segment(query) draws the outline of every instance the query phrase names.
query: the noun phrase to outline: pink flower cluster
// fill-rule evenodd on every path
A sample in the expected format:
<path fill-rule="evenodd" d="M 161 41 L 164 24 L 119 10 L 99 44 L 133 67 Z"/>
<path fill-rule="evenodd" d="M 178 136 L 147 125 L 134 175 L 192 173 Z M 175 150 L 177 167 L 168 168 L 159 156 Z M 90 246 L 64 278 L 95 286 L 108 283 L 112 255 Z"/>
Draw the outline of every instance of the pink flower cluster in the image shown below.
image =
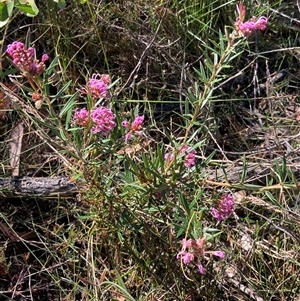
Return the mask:
<path fill-rule="evenodd" d="M 196 152 L 195 150 L 191 150 L 190 147 L 185 145 L 180 150 L 178 155 L 187 153 L 186 154 L 184 158 L 184 166 L 188 168 L 193 167 L 191 166 L 195 165 L 195 160 Z M 174 153 L 167 153 L 164 155 L 164 159 L 170 162 L 172 162 L 173 161 L 175 157 Z"/>
<path fill-rule="evenodd" d="M 248 36 L 255 32 L 257 30 L 265 30 L 267 25 L 268 20 L 269 19 L 264 16 L 259 17 L 261 18 L 256 19 L 255 17 L 245 22 L 244 21 L 246 14 L 246 8 L 243 4 L 241 1 L 237 6 L 238 16 L 238 17 L 235 23 L 236 30 L 242 34 L 244 36 Z"/>
<path fill-rule="evenodd" d="M 218 204 L 217 207 L 212 209 L 211 212 L 211 213 L 215 219 L 216 218 L 219 222 L 224 220 L 228 218 L 233 212 L 235 203 L 234 202 L 233 196 L 229 194 L 224 194 L 226 195 L 223 195 Z"/>
<path fill-rule="evenodd" d="M 142 125 L 144 121 L 144 116 L 136 116 L 134 120 L 131 124 L 126 120 L 123 121 L 122 124 L 128 131 L 125 136 L 125 140 L 126 144 L 127 142 L 132 136 L 132 135 L 137 134 L 138 136 L 142 136 L 143 132 L 142 131 Z"/>
<path fill-rule="evenodd" d="M 46 68 L 45 63 L 49 58 L 47 54 L 43 54 L 41 61 L 37 60 L 36 57 L 36 52 L 35 48 L 30 47 L 27 49 L 24 43 L 16 41 L 8 45 L 6 52 L 12 57 L 14 65 L 22 72 L 24 73 L 28 73 L 33 76 L 39 75 L 43 73 L 45 69 Z"/>
<path fill-rule="evenodd" d="M 89 125 L 91 120 L 89 112 L 86 108 L 81 108 L 83 109 L 78 109 L 74 112 L 73 119 L 73 124 L 75 124 L 79 126 L 86 127 Z"/>
<path fill-rule="evenodd" d="M 92 124 L 91 131 L 92 134 L 100 133 L 104 136 L 108 136 L 109 134 L 116 125 L 116 124 L 115 120 L 114 122 L 115 116 L 112 111 L 108 108 L 104 107 L 99 107 L 95 108 L 89 112 L 86 108 L 78 109 L 74 112 L 73 119 L 73 124 L 76 124 L 83 127 L 87 127 L 91 124 Z"/>
<path fill-rule="evenodd" d="M 243 36 L 247 36 L 251 35 L 254 31 L 259 30 L 265 30 L 268 19 L 266 17 L 262 16 L 256 21 L 252 20 L 242 23 L 244 22 L 236 22 L 235 25 L 237 29 L 237 30 L 241 32 Z"/>
<path fill-rule="evenodd" d="M 206 271 L 204 267 L 201 262 L 201 259 L 205 258 L 206 260 L 206 255 L 210 254 L 214 256 L 218 257 L 222 259 L 225 257 L 225 253 L 222 251 L 207 251 L 206 249 L 208 245 L 205 236 L 201 237 L 203 238 L 195 239 L 183 239 L 181 243 L 182 243 L 182 250 L 177 254 L 176 258 L 182 260 L 183 264 L 188 264 L 193 261 L 196 260 L 198 269 L 201 274 L 205 274 Z"/>
<path fill-rule="evenodd" d="M 105 107 L 99 107 L 92 110 L 90 115 L 92 120 L 94 124 L 91 130 L 92 134 L 100 133 L 105 136 L 108 136 L 111 131 L 116 125 L 115 120 L 114 122 L 115 116 L 111 110 Z"/>
<path fill-rule="evenodd" d="M 110 92 L 109 94 L 108 89 L 110 82 L 110 76 L 106 74 L 101 74 L 103 75 L 97 74 L 93 74 L 91 78 L 87 82 L 86 86 L 81 89 L 81 94 L 89 94 L 93 99 L 106 98 L 106 99 L 110 98 Z"/>

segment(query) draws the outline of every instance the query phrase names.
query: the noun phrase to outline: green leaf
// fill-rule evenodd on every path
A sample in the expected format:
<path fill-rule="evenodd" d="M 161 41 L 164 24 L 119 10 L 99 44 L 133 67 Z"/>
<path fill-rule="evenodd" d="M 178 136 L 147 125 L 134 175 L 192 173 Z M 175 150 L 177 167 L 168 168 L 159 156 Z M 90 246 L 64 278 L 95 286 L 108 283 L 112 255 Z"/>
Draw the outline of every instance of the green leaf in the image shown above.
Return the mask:
<path fill-rule="evenodd" d="M 72 82 L 72 80 L 71 80 L 67 82 L 58 93 L 54 96 L 52 101 L 50 102 L 52 103 L 56 100 L 64 96 L 64 92 L 68 89 Z"/>
<path fill-rule="evenodd" d="M 31 6 L 27 5 L 16 4 L 15 7 L 19 9 L 21 11 L 27 14 L 28 15 L 33 15 L 34 13 L 33 8 L 32 10 Z"/>
<path fill-rule="evenodd" d="M 222 53 L 223 52 L 225 51 L 225 46 L 226 48 L 224 41 L 225 40 L 223 34 L 221 30 L 219 30 L 219 45 Z"/>
<path fill-rule="evenodd" d="M 0 72 L 0 78 L 3 78 L 12 74 L 17 74 L 15 73 L 19 70 L 16 68 L 12 68 L 10 69 L 3 71 L 5 72 L 1 71 Z"/>
<path fill-rule="evenodd" d="M 199 76 L 199 80 L 205 84 L 208 82 L 208 74 L 207 76 L 205 68 L 202 62 L 200 62 L 200 67 L 199 65 L 200 69 L 199 70 L 195 68 L 194 69 L 194 70 L 197 74 Z"/>
<path fill-rule="evenodd" d="M 0 0 L 0 27 L 3 27 L 7 23 L 10 16 L 13 10 L 14 4 L 14 0 Z"/>
<path fill-rule="evenodd" d="M 18 3 L 14 4 L 16 5 L 14 6 L 26 14 L 27 16 L 32 17 L 36 16 L 39 12 L 39 11 L 34 1 L 35 0 L 18 0 Z"/>
<path fill-rule="evenodd" d="M 246 158 L 244 155 L 243 160 L 243 167 L 240 183 L 243 184 L 244 184 L 245 181 L 247 176 L 247 165 Z"/>
<path fill-rule="evenodd" d="M 89 214 L 85 215 L 77 215 L 77 218 L 81 220 L 93 220 L 97 218 L 97 215 L 95 214 Z"/>
<path fill-rule="evenodd" d="M 77 92 L 72 95 L 68 96 L 69 97 L 70 97 L 66 104 L 64 105 L 60 111 L 59 118 L 62 118 L 66 113 L 68 116 L 70 112 L 72 114 L 73 107 L 76 105 L 76 101 L 79 94 L 78 90 Z M 68 122 L 70 121 L 69 119 Z"/>

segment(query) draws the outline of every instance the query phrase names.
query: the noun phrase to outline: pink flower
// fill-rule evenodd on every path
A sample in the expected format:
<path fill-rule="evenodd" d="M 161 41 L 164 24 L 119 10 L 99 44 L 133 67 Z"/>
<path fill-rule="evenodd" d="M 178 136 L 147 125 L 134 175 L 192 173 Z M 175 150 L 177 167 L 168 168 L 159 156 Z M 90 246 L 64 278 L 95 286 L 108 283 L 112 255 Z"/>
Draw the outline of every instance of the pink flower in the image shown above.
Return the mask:
<path fill-rule="evenodd" d="M 182 246 L 185 251 L 187 248 L 191 248 L 192 246 L 192 239 L 188 239 L 188 240 L 184 238 L 183 240 L 182 238 Z"/>
<path fill-rule="evenodd" d="M 171 162 L 173 161 L 175 157 L 173 153 L 165 153 L 164 158 L 164 160 Z"/>
<path fill-rule="evenodd" d="M 222 251 L 212 251 L 211 254 L 222 259 L 225 258 L 225 253 Z"/>
<path fill-rule="evenodd" d="M 105 74 L 99 75 L 101 74 L 93 74 L 91 78 L 87 82 L 86 86 L 81 89 L 81 94 L 88 94 L 94 99 L 105 98 L 109 98 L 110 96 L 109 92 L 108 91 L 108 87 L 110 83 L 110 79 L 109 75 Z"/>
<path fill-rule="evenodd" d="M 84 127 L 88 126 L 90 122 L 90 118 L 88 110 L 86 108 L 82 108 L 82 109 L 79 110 L 79 109 L 76 110 L 73 116 L 73 123 Z"/>
<path fill-rule="evenodd" d="M 144 122 L 144 116 L 137 116 L 131 125 L 131 130 L 135 132 L 139 131 L 140 129 L 141 131 L 143 120 Z"/>
<path fill-rule="evenodd" d="M 224 194 L 226 195 L 223 195 L 216 208 L 212 208 L 211 213 L 215 219 L 216 218 L 218 221 L 222 221 L 226 219 L 233 213 L 234 209 L 234 205 L 235 205 L 234 201 L 233 196 L 229 194 Z"/>
<path fill-rule="evenodd" d="M 102 74 L 100 77 L 103 82 L 108 86 L 110 84 L 111 80 L 109 75 L 107 74 Z"/>
<path fill-rule="evenodd" d="M 6 50 L 9 55 L 13 57 L 17 52 L 20 52 L 25 50 L 26 49 L 25 44 L 21 42 L 16 41 L 14 42 L 13 43 L 8 45 L 7 50 Z"/>
<path fill-rule="evenodd" d="M 27 73 L 28 73 L 33 76 L 39 75 L 43 73 L 46 67 L 44 63 L 49 59 L 48 55 L 44 54 L 41 61 L 36 60 L 36 52 L 35 48 L 30 47 L 27 49 L 24 43 L 16 41 L 11 44 L 8 45 L 6 52 L 12 57 L 14 65 L 21 71 L 26 74 Z"/>
<path fill-rule="evenodd" d="M 129 132 L 125 134 L 125 142 L 126 144 L 131 137 L 132 137 L 132 133 L 130 132 Z"/>
<path fill-rule="evenodd" d="M 91 130 L 93 134 L 97 133 L 101 133 L 102 135 L 107 136 L 116 125 L 115 120 L 114 122 L 115 116 L 111 110 L 105 107 L 99 107 L 92 110 L 90 116 L 94 124 Z"/>
<path fill-rule="evenodd" d="M 180 251 L 176 256 L 177 259 L 181 259 L 182 257 L 183 256 L 188 252 L 184 251 Z"/>
<path fill-rule="evenodd" d="M 235 23 L 236 30 L 242 34 L 244 36 L 248 36 L 255 32 L 257 30 L 265 30 L 267 25 L 268 19 L 267 17 L 263 16 L 261 16 L 257 21 L 255 17 L 250 19 L 249 21 L 245 22 L 244 21 L 246 14 L 246 8 L 241 1 L 237 6 L 238 15 L 237 19 Z"/>
<path fill-rule="evenodd" d="M 123 121 L 122 124 L 128 131 L 125 135 L 125 141 L 127 144 L 127 141 L 131 138 L 133 134 L 137 134 L 138 136 L 142 136 L 143 132 L 142 131 L 142 125 L 144 120 L 144 116 L 136 116 L 134 120 L 131 124 L 126 120 Z"/>
<path fill-rule="evenodd" d="M 267 22 L 268 22 L 268 18 L 267 18 L 263 16 L 259 18 L 256 22 L 256 29 L 263 30 L 267 29 L 266 28 Z"/>
<path fill-rule="evenodd" d="M 237 25 L 238 30 L 245 36 L 247 36 L 251 35 L 254 31 L 259 30 L 265 30 L 268 19 L 266 17 L 262 16 L 256 22 L 252 21 L 248 21 L 244 23 L 241 23 Z"/>
<path fill-rule="evenodd" d="M 47 54 L 43 54 L 42 57 L 41 61 L 44 62 L 48 60 L 49 60 L 49 56 Z"/>
<path fill-rule="evenodd" d="M 178 259 L 182 259 L 183 263 L 186 264 L 187 264 L 194 260 L 194 254 L 189 252 L 181 251 L 177 254 L 176 258 Z"/>
<path fill-rule="evenodd" d="M 106 98 L 109 96 L 108 91 L 108 86 L 110 82 L 110 80 L 109 75 L 105 74 L 99 75 L 101 74 L 93 74 L 92 76 L 87 83 L 87 89 L 91 96 L 96 99 L 99 98 Z"/>
<path fill-rule="evenodd" d="M 186 264 L 187 264 L 194 260 L 194 254 L 192 253 L 186 252 L 185 256 L 184 254 L 182 258 L 182 259 L 185 265 Z"/>
<path fill-rule="evenodd" d="M 185 145 L 180 149 L 179 154 L 183 154 L 186 153 L 185 157 L 184 158 L 184 166 L 187 168 L 189 168 L 195 165 L 195 161 L 196 151 L 194 150 L 190 150 L 190 147 L 189 147 Z M 164 158 L 167 161 L 171 162 L 173 161 L 175 157 L 174 153 L 165 153 Z"/>
<path fill-rule="evenodd" d="M 198 271 L 199 269 L 200 274 L 204 275 L 206 272 L 206 271 L 201 263 L 200 263 L 196 266 L 198 266 Z"/>
<path fill-rule="evenodd" d="M 92 121 L 92 125 L 91 132 L 93 134 L 99 133 L 105 136 L 107 136 L 116 125 L 115 120 L 114 122 L 115 116 L 111 110 L 105 107 L 96 107 L 98 108 L 94 108 L 90 113 L 86 108 L 78 109 L 76 110 L 73 116 L 73 123 L 78 125 L 81 126 L 85 127 L 89 126 Z"/>
<path fill-rule="evenodd" d="M 197 261 L 197 263 L 198 269 L 201 274 L 205 274 L 205 270 L 201 262 L 203 258 L 204 259 L 208 259 L 206 255 L 211 254 L 222 259 L 225 257 L 225 253 L 222 251 L 215 251 L 207 250 L 205 249 L 211 245 L 206 241 L 206 236 L 201 237 L 203 238 L 193 239 L 188 239 L 188 240 L 184 238 L 181 242 L 182 246 L 182 250 L 177 254 L 176 258 L 182 260 L 184 264 L 187 264 L 195 260 Z"/>
<path fill-rule="evenodd" d="M 196 151 L 194 150 L 189 150 L 189 148 L 188 146 L 184 146 L 181 150 L 180 153 L 184 153 L 185 152 L 187 153 L 184 159 L 184 163 L 185 167 L 189 168 L 193 166 L 194 164 L 195 166 L 195 161 Z"/>
<path fill-rule="evenodd" d="M 256 29 L 256 24 L 252 21 L 247 21 L 247 22 L 239 24 L 239 26 L 238 27 L 241 32 L 245 35 L 248 33 L 250 33 Z"/>
<path fill-rule="evenodd" d="M 122 123 L 122 124 L 125 128 L 129 128 L 130 126 L 128 121 L 126 120 L 125 119 Z"/>

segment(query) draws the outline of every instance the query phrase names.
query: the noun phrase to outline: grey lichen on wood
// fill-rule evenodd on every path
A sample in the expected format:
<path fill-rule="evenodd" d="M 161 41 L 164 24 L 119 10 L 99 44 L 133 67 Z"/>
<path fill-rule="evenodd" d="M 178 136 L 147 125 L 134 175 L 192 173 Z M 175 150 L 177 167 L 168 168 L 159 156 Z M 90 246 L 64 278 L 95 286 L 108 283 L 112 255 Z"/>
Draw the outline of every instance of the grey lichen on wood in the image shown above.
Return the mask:
<path fill-rule="evenodd" d="M 54 178 L 46 177 L 12 177 L 10 178 L 0 178 L 0 196 L 5 197 L 22 197 L 41 196 L 45 197 L 54 196 L 61 196 L 68 197 L 75 196 L 78 192 L 78 187 L 66 177 L 52 177 Z"/>

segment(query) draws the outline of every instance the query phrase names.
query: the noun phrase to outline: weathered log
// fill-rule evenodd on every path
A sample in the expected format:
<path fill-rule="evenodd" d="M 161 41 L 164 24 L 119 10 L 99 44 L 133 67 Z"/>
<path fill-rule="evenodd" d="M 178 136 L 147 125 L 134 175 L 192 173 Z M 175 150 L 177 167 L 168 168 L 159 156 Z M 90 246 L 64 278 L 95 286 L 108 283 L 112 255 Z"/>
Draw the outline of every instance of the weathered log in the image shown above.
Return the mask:
<path fill-rule="evenodd" d="M 36 196 L 49 197 L 59 196 L 68 197 L 75 196 L 78 192 L 78 187 L 66 177 L 27 177 L 22 177 L 0 178 L 0 196 L 5 197 L 32 197 Z"/>

